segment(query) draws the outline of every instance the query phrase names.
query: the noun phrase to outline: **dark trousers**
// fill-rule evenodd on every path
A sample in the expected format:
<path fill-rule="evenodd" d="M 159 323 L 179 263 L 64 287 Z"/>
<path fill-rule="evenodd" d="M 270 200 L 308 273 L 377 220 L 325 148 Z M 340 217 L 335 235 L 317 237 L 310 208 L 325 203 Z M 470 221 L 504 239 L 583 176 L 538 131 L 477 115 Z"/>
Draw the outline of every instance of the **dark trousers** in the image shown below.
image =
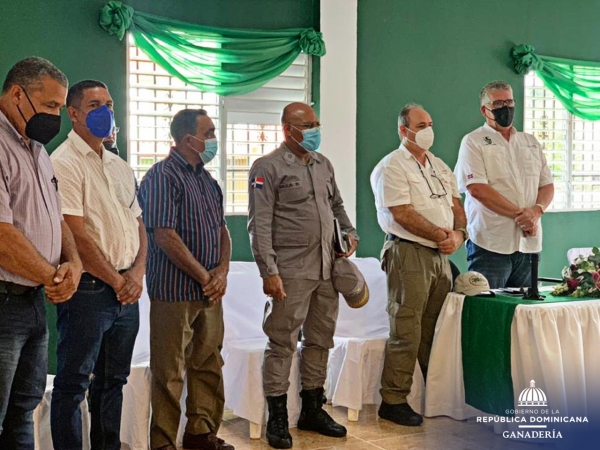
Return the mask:
<path fill-rule="evenodd" d="M 80 404 L 85 398 L 86 390 L 90 387 L 91 434 L 90 438 L 92 450 L 121 450 L 120 430 L 122 403 L 122 389 L 129 375 L 133 349 L 139 326 L 139 304 L 121 306 L 112 287 L 85 272 L 82 277 L 77 291 L 70 300 L 57 306 L 58 317 L 57 324 L 59 336 L 57 352 L 58 366 L 51 403 L 51 427 L 54 450 L 82 450 L 82 422 Z M 93 378 L 90 386 L 90 377 L 93 373 Z"/>
<path fill-rule="evenodd" d="M 42 289 L 30 295 L 14 295 L 0 294 L 0 450 L 34 450 L 33 411 L 42 399 L 45 389 L 47 369 L 47 354 L 48 338 L 44 300 Z"/>
<path fill-rule="evenodd" d="M 477 245 L 469 239 L 466 244 L 467 259 L 469 264 L 469 270 L 478 272 L 485 276 L 489 283 L 491 289 L 495 289 L 509 287 L 529 287 L 531 282 L 531 269 L 530 254 L 515 252 L 511 254 L 501 254 L 489 251 Z"/>

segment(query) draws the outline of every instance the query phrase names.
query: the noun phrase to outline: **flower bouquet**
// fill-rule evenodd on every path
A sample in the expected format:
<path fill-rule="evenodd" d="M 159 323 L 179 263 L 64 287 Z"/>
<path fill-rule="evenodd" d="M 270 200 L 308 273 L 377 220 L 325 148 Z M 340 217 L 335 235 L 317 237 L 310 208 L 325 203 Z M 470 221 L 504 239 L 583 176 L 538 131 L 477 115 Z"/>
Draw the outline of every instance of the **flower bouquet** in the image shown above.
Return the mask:
<path fill-rule="evenodd" d="M 584 256 L 580 255 L 570 266 L 566 267 L 562 270 L 563 282 L 554 288 L 552 295 L 558 296 L 565 295 L 573 297 L 600 297 L 600 251 L 598 247 L 594 247 L 591 254 Z"/>

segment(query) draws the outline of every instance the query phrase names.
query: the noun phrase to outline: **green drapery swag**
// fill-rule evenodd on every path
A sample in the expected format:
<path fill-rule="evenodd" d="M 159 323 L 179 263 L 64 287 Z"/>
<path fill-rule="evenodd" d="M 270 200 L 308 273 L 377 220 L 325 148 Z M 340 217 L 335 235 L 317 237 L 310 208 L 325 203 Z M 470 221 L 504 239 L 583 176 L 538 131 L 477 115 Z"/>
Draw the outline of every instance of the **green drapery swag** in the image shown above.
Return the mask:
<path fill-rule="evenodd" d="M 309 55 L 322 56 L 326 53 L 322 34 L 312 29 L 290 29 L 267 31 L 217 28 L 188 23 L 137 11 L 119 1 L 109 1 L 100 11 L 99 25 L 111 35 L 116 35 L 121 41 L 127 31 L 131 32 L 135 43 L 151 60 L 179 79 L 205 92 L 212 92 L 223 96 L 244 94 L 257 89 L 286 70 L 293 62 L 301 51 Z"/>
<path fill-rule="evenodd" d="M 542 80 L 545 86 L 554 93 L 557 98 L 571 114 L 586 120 L 600 120 L 600 62 L 590 61 L 573 60 L 539 55 L 535 53 L 535 48 L 530 45 L 517 45 L 510 50 L 515 72 L 519 74 L 526 74 L 533 69 Z"/>

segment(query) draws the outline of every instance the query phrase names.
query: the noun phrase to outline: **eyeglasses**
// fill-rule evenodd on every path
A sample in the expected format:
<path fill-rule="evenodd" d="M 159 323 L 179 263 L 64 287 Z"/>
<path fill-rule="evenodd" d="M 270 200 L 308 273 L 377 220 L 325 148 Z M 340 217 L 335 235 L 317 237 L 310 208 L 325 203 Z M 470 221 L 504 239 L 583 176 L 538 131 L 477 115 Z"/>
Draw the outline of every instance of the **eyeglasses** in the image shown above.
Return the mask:
<path fill-rule="evenodd" d="M 323 125 L 319 122 L 303 123 L 292 123 L 288 122 L 288 124 L 297 128 L 301 130 L 303 130 L 315 128 L 322 128 Z"/>
<path fill-rule="evenodd" d="M 487 104 L 492 106 L 494 110 L 495 109 L 501 108 L 505 106 L 512 107 L 516 106 L 515 105 L 515 101 L 514 99 L 510 99 L 508 100 L 497 100 L 492 102 L 488 102 Z"/>
<path fill-rule="evenodd" d="M 447 196 L 447 192 L 441 180 L 437 175 L 433 166 L 427 155 L 425 155 L 431 169 L 431 176 L 436 179 L 439 183 L 443 191 L 443 194 L 438 194 L 434 192 L 430 184 L 428 179 L 425 175 L 421 167 L 421 165 L 417 160 L 417 164 L 422 175 L 426 182 L 431 193 L 430 198 L 435 199 L 441 198 Z"/>

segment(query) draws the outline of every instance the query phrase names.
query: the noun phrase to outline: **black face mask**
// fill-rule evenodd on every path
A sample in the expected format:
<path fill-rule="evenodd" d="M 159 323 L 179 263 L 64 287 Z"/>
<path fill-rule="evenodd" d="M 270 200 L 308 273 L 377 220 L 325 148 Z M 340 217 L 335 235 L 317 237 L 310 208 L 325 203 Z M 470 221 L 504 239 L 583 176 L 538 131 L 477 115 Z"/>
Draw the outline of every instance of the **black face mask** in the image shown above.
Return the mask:
<path fill-rule="evenodd" d="M 514 112 L 514 107 L 504 106 L 503 107 L 491 110 L 492 113 L 497 124 L 502 127 L 506 127 L 510 126 L 513 122 Z"/>
<path fill-rule="evenodd" d="M 61 125 L 61 117 L 62 116 L 44 113 L 38 113 L 24 88 L 21 87 L 25 94 L 35 114 L 27 121 L 19 106 L 17 105 L 18 110 L 26 124 L 25 133 L 27 137 L 44 145 L 48 144 L 60 131 Z"/>
<path fill-rule="evenodd" d="M 119 151 L 117 147 L 117 145 L 115 141 L 103 141 L 102 143 L 105 149 L 113 153 L 118 156 L 119 155 Z"/>

